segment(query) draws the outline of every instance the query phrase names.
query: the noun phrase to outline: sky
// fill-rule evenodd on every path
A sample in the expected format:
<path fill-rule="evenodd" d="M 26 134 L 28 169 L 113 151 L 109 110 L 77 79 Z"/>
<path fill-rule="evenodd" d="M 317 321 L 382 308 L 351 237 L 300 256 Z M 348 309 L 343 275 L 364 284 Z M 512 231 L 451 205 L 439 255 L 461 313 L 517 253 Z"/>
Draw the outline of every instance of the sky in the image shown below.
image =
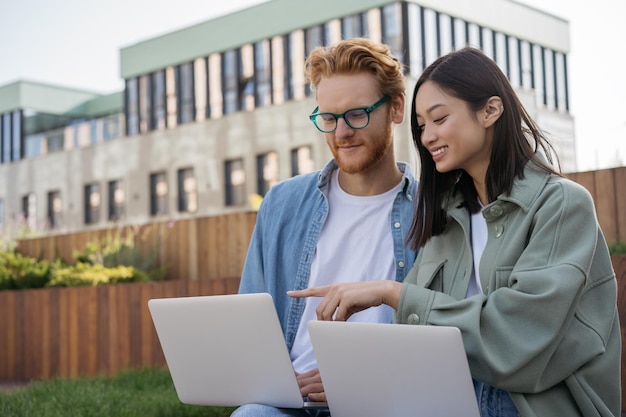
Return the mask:
<path fill-rule="evenodd" d="M 119 50 L 124 47 L 265 1 L 261 0 L 120 0 L 95 1 L 75 0 L 0 0 L 0 86 L 19 80 L 37 81 L 101 93 L 110 93 L 123 89 L 123 81 L 120 77 Z M 626 78 L 624 74 L 622 50 L 626 39 L 626 0 L 516 0 L 570 21 L 569 85 L 570 97 L 570 113 L 575 117 L 575 135 L 578 172 L 626 165 Z"/>

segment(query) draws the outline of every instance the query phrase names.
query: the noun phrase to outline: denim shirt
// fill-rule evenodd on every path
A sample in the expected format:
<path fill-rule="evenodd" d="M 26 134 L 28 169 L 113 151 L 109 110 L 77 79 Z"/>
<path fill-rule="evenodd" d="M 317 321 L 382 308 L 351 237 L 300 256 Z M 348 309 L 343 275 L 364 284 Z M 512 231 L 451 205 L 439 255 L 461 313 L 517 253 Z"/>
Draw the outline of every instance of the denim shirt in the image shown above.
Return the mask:
<path fill-rule="evenodd" d="M 328 215 L 329 208 L 327 195 L 332 171 L 338 168 L 333 159 L 326 164 L 323 170 L 291 178 L 274 185 L 266 195 L 260 207 L 245 262 L 240 284 L 239 293 L 251 293 L 266 292 L 272 295 L 289 350 L 291 350 L 304 308 L 305 300 L 292 298 L 285 293 L 289 290 L 304 289 L 308 287 L 311 265 L 319 237 Z M 404 163 L 398 163 L 398 167 L 403 174 L 403 188 L 395 198 L 391 212 L 390 229 L 393 237 L 396 266 L 396 280 L 401 283 L 413 264 L 418 253 L 408 245 L 408 235 L 414 213 L 417 190 L 417 183 L 410 171 L 410 167 Z"/>

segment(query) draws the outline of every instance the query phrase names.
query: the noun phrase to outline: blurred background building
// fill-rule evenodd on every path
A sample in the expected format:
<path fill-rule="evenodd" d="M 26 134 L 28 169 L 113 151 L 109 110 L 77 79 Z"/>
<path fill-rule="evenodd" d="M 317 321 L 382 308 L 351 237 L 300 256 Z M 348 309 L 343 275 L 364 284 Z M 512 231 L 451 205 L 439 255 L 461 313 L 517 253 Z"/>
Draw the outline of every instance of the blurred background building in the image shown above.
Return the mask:
<path fill-rule="evenodd" d="M 119 224 L 136 224 L 249 210 L 275 182 L 322 167 L 331 156 L 323 138 L 306 117 L 316 106 L 314 94 L 304 80 L 304 59 L 314 47 L 353 37 L 366 37 L 387 43 L 406 67 L 409 97 L 420 71 L 442 54 L 469 45 L 479 47 L 497 62 L 509 79 L 532 117 L 548 132 L 558 152 L 563 172 L 576 172 L 573 119 L 570 115 L 568 89 L 569 24 L 560 18 L 510 0 L 475 0 L 467 3 L 454 0 L 320 0 L 314 1 L 274 0 L 120 49 L 120 71 L 126 89 L 108 96 L 23 80 L 0 87 L 0 231 L 19 226 L 35 234 L 64 233 Z M 420 167 L 411 143 L 409 117 L 395 129 L 395 151 L 398 159 L 409 162 L 417 175 Z"/>

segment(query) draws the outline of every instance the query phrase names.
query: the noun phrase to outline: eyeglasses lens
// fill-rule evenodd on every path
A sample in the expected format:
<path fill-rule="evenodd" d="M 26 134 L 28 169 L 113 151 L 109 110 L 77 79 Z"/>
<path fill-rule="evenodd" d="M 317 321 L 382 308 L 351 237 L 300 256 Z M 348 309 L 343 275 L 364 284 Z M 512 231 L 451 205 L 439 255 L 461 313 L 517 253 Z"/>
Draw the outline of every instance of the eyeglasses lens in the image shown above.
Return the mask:
<path fill-rule="evenodd" d="M 368 124 L 369 119 L 368 114 L 365 110 L 361 109 L 355 109 L 357 110 L 352 110 L 348 112 L 344 116 L 348 123 L 351 127 L 356 129 L 363 128 Z"/>
<path fill-rule="evenodd" d="M 314 122 L 318 128 L 324 132 L 328 132 L 333 131 L 336 127 L 336 121 L 335 117 L 331 114 L 320 114 L 315 117 Z"/>

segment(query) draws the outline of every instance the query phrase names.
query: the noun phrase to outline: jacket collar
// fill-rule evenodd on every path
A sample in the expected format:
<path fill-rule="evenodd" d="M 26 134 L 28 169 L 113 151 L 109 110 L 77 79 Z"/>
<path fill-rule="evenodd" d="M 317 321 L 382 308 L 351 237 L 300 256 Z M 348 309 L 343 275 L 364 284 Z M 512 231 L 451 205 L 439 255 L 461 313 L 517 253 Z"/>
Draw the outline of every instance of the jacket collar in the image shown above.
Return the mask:
<path fill-rule="evenodd" d="M 523 172 L 523 178 L 515 178 L 513 186 L 510 195 L 502 194 L 498 196 L 496 200 L 483 208 L 483 213 L 488 213 L 493 207 L 497 206 L 506 211 L 510 211 L 514 210 L 516 205 L 526 212 L 527 212 L 538 197 L 552 175 L 544 170 L 531 160 L 526 165 Z M 458 209 L 465 206 L 463 197 L 460 192 L 456 192 L 448 205 L 448 212 Z"/>

